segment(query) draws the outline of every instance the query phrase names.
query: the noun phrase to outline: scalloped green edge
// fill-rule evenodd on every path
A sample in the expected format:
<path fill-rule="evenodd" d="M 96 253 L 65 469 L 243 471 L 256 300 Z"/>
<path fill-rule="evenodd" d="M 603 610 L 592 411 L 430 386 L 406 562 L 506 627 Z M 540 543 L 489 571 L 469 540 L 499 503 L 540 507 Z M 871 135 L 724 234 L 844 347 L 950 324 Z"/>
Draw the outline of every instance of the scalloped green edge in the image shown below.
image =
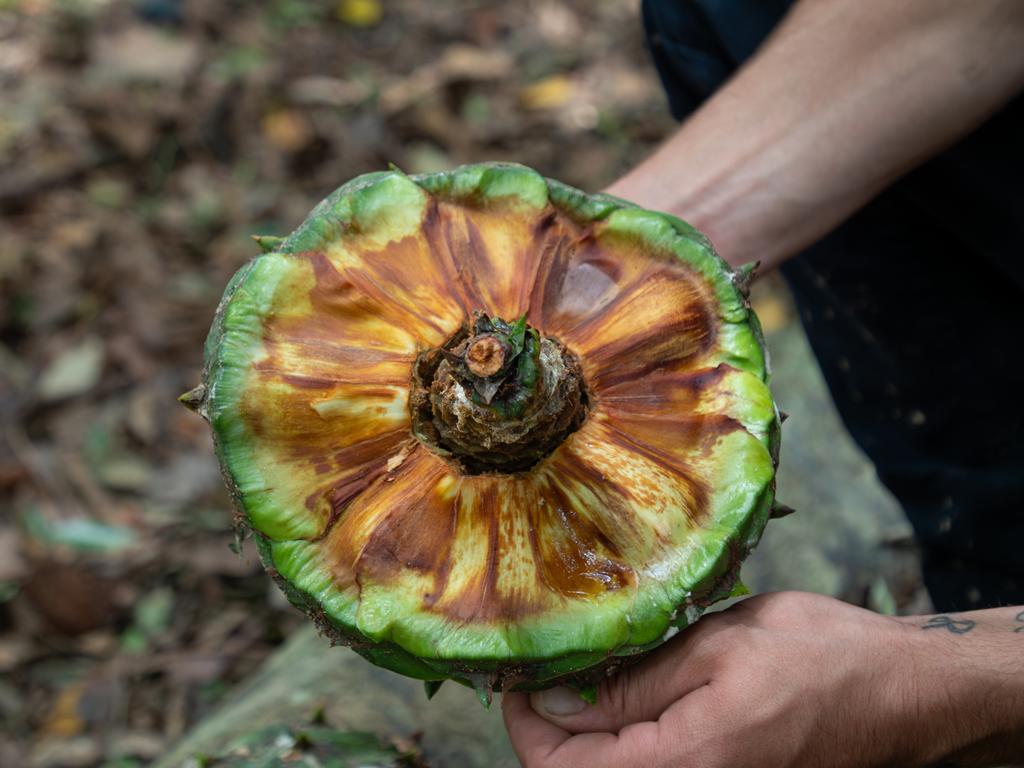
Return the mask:
<path fill-rule="evenodd" d="M 235 502 L 256 530 L 264 565 L 275 570 L 289 599 L 303 610 L 321 617 L 361 654 L 377 664 L 409 676 L 431 680 L 450 678 L 473 685 L 472 677 L 515 664 L 534 685 L 577 673 L 612 657 L 644 653 L 698 615 L 705 606 L 728 595 L 738 573 L 738 563 L 759 540 L 772 508 L 780 429 L 777 411 L 766 385 L 769 373 L 759 323 L 738 287 L 738 277 L 714 251 L 707 239 L 690 225 L 667 214 L 646 210 L 608 195 L 590 195 L 515 164 L 495 163 L 466 166 L 447 172 L 410 177 L 396 170 L 365 174 L 345 184 L 318 205 L 299 228 L 269 253 L 257 257 L 241 268 L 228 285 L 205 346 L 207 403 L 218 455 Z M 336 588 L 327 573 L 317 567 L 317 545 L 302 539 L 316 534 L 300 525 L 278 525 L 273 514 L 260 497 L 242 489 L 258 486 L 258 468 L 233 449 L 252 438 L 232 412 L 245 370 L 258 355 L 261 320 L 289 254 L 313 250 L 348 230 L 360 233 L 407 231 L 420 221 L 427 193 L 471 206 L 518 205 L 536 209 L 551 204 L 581 222 L 604 221 L 603 235 L 636 239 L 676 255 L 703 276 L 716 290 L 722 323 L 718 337 L 721 361 L 748 373 L 749 407 L 740 417 L 749 431 L 730 434 L 736 456 L 711 498 L 717 524 L 689 540 L 669 582 L 646 580 L 632 593 L 610 593 L 599 604 L 579 605 L 557 617 L 524 622 L 500 632 L 488 627 L 450 629 L 445 619 L 404 606 L 401 596 L 378 594 L 362 602 Z"/>

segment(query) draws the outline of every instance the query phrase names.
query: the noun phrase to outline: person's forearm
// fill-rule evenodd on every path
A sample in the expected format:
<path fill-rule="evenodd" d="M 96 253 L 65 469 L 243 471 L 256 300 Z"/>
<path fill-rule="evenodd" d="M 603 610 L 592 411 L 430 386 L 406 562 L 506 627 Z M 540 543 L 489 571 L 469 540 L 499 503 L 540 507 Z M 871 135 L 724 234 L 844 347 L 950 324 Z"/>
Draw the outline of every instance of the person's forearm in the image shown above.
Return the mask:
<path fill-rule="evenodd" d="M 918 723 L 922 734 L 927 734 L 924 756 L 929 763 L 941 759 L 965 766 L 1024 765 L 1024 608 L 1018 607 L 900 619 L 908 628 L 907 639 L 917 684 L 912 691 L 901 691 L 900 695 L 913 697 L 904 703 Z"/>
<path fill-rule="evenodd" d="M 606 190 L 612 194 L 680 216 L 706 232 L 720 253 L 734 265 L 754 260 L 773 266 L 820 238 L 901 175 L 972 130 L 1024 87 L 1024 0 L 801 0 L 753 59 L 652 156 Z"/>

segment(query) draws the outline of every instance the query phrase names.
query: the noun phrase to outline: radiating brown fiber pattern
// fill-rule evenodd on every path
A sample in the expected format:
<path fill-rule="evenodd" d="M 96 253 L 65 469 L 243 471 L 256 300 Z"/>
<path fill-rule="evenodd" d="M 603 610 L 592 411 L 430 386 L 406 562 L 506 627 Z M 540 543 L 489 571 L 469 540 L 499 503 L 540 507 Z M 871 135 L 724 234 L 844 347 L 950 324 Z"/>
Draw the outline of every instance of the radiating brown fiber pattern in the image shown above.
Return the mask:
<path fill-rule="evenodd" d="M 728 369 L 713 362 L 718 322 L 711 288 L 685 263 L 617 234 L 608 235 L 602 222 L 582 226 L 551 205 L 539 212 L 511 204 L 468 205 L 430 199 L 419 232 L 383 244 L 353 235 L 294 257 L 294 278 L 282 282 L 264 326 L 263 355 L 252 367 L 242 414 L 258 439 L 305 492 L 305 513 L 317 517 L 323 555 L 339 589 L 416 588 L 422 607 L 461 622 L 509 621 L 636 585 L 643 572 L 667 554 L 679 530 L 701 526 L 709 501 L 706 459 L 719 437 L 743 426 L 714 407 Z M 522 474 L 465 476 L 411 437 L 407 404 L 412 365 L 419 351 L 442 344 L 476 309 L 511 321 L 523 314 L 543 334 L 558 339 L 580 357 L 593 409 L 587 422 L 548 458 Z"/>

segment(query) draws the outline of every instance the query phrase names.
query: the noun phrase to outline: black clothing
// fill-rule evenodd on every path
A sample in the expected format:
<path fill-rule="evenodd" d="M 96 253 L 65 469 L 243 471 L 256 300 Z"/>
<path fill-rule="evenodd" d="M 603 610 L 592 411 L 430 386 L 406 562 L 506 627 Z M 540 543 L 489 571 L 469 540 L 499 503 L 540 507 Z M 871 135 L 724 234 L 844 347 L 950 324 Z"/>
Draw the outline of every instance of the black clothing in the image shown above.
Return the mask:
<path fill-rule="evenodd" d="M 783 267 L 810 342 L 847 429 L 876 466 L 880 478 L 904 507 L 924 551 L 924 579 L 938 611 L 948 611 L 1024 603 L 1024 196 L 1024 97 L 1019 97 L 970 136 L 901 179 L 831 233 Z M 681 119 L 698 107 L 756 48 L 789 7 L 786 0 L 644 0 L 643 15 L 651 49 L 675 116 Z"/>

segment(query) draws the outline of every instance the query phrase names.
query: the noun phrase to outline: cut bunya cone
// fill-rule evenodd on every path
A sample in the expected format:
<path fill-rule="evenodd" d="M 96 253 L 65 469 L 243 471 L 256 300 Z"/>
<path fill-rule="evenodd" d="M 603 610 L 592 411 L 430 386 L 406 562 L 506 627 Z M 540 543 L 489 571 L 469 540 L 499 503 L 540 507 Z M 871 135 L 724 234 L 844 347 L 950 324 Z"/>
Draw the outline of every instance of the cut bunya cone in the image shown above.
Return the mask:
<path fill-rule="evenodd" d="M 210 422 L 223 473 L 245 527 L 253 533 L 263 562 L 292 602 L 312 617 L 326 635 L 379 665 L 428 682 L 428 693 L 447 678 L 475 687 L 487 702 L 492 691 L 571 684 L 589 696 L 598 677 L 657 646 L 737 587 L 739 566 L 773 514 L 780 420 L 768 388 L 766 349 L 746 292 L 750 270 L 732 271 L 697 230 L 678 219 L 604 195 L 588 195 L 515 164 L 480 164 L 414 177 L 395 170 L 364 175 L 336 190 L 288 238 L 258 238 L 265 252 L 241 268 L 226 289 L 206 344 L 203 383 L 182 399 Z"/>

